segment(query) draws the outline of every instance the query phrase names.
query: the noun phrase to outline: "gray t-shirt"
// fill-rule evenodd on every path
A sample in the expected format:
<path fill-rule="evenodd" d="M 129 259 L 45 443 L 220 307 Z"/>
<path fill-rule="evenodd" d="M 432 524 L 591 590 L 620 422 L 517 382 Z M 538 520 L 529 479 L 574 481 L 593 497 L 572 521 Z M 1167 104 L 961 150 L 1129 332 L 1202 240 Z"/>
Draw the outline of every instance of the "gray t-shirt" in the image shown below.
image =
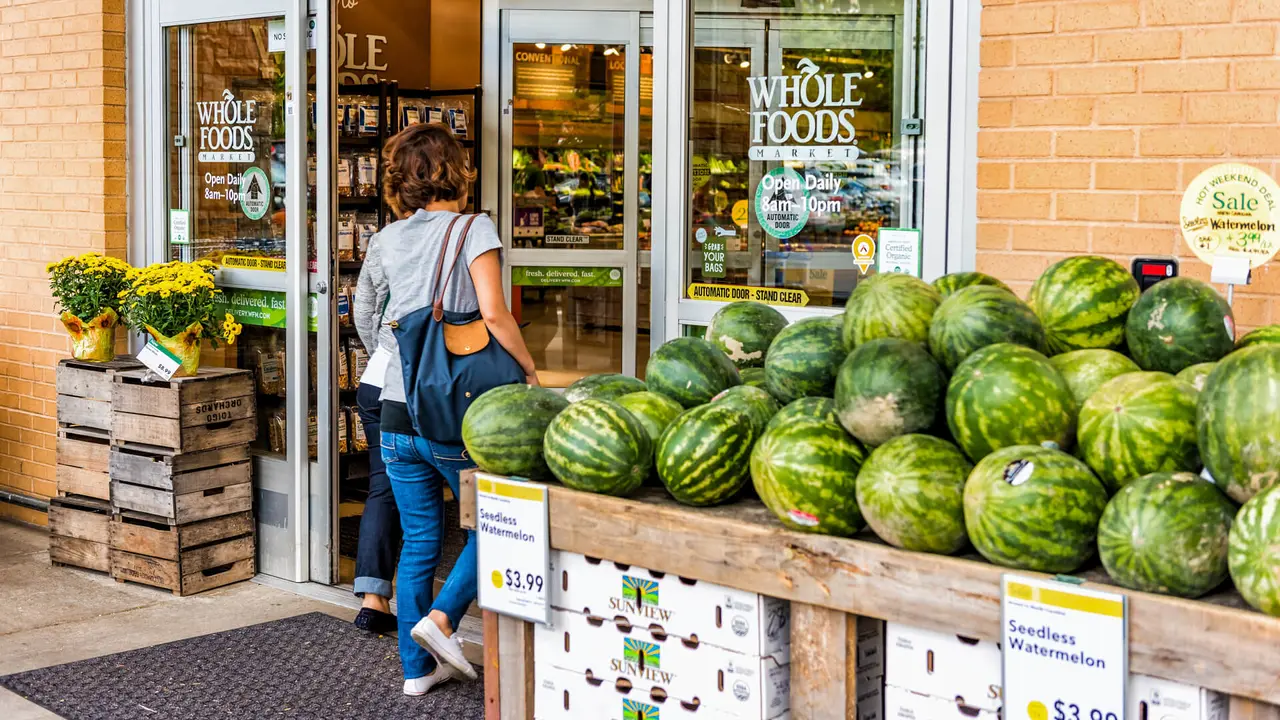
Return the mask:
<path fill-rule="evenodd" d="M 368 352 L 372 353 L 381 346 L 391 353 L 381 399 L 397 402 L 405 402 L 401 363 L 394 333 L 388 323 L 433 303 L 432 290 L 436 282 L 436 268 L 441 253 L 445 252 L 445 231 L 456 214 L 444 211 L 430 212 L 418 210 L 414 215 L 386 226 L 371 239 L 358 282 L 354 307 L 354 318 L 357 331 Z M 480 308 L 469 270 L 471 263 L 484 253 L 501 249 L 501 241 L 493 223 L 486 215 L 478 215 L 466 239 L 462 255 L 443 295 L 444 310 L 453 313 L 474 313 Z M 447 276 L 466 220 L 461 218 L 453 228 L 443 270 Z"/>

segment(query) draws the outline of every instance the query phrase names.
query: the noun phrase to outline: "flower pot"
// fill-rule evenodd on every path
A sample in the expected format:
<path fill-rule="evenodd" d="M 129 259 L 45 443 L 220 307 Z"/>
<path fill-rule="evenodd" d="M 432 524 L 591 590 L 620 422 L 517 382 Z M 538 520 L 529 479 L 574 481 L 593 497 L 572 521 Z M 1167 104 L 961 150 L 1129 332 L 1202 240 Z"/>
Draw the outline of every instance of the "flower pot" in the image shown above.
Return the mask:
<path fill-rule="evenodd" d="M 106 308 L 91 320 L 85 321 L 69 311 L 64 311 L 59 318 L 72 339 L 72 357 L 77 360 L 92 362 L 108 362 L 115 358 L 115 330 L 118 320 L 116 312 L 110 308 Z"/>
<path fill-rule="evenodd" d="M 202 325 L 197 322 L 192 324 L 183 331 L 173 336 L 165 336 L 149 325 L 144 326 L 147 331 L 156 342 L 178 357 L 182 364 L 175 376 L 193 376 L 198 373 L 200 361 Z"/>

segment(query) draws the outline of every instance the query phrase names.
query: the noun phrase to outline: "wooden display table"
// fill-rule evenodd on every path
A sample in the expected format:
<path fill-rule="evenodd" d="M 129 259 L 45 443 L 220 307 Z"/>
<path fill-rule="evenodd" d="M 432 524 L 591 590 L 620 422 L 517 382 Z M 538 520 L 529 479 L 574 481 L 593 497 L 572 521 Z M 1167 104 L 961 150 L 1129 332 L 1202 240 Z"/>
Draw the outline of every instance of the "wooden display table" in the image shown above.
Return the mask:
<path fill-rule="evenodd" d="M 853 660 L 845 639 L 853 640 L 849 616 L 858 615 L 999 642 L 1001 634 L 1001 576 L 1009 570 L 987 563 L 978 556 L 951 557 L 911 552 L 885 545 L 868 532 L 853 540 L 789 531 L 757 500 L 704 509 L 678 505 L 659 489 L 645 489 L 634 498 L 624 499 L 579 492 L 552 483 L 549 493 L 550 537 L 552 548 L 724 585 L 792 601 L 792 716 L 794 720 L 844 719 L 856 696 Z M 1213 689 L 1232 696 L 1230 720 L 1280 720 L 1280 686 L 1280 620 L 1249 609 L 1232 588 L 1198 600 L 1185 600 L 1112 587 L 1101 567 L 1080 574 L 1092 587 L 1129 596 L 1129 671 Z M 485 613 L 486 700 L 487 718 L 531 719 L 533 682 L 531 625 Z M 466 528 L 475 528 L 475 476 L 469 472 L 461 478 L 461 523 Z"/>

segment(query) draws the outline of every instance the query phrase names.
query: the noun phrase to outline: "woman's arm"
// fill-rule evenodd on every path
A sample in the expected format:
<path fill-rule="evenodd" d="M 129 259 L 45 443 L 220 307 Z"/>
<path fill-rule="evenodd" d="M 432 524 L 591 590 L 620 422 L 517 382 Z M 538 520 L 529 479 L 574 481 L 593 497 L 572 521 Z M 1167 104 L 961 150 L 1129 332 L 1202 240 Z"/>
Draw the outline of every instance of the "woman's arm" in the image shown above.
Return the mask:
<path fill-rule="evenodd" d="M 369 243 L 364 263 L 359 275 L 353 306 L 354 323 L 359 337 L 367 352 L 371 355 L 376 351 L 382 310 L 386 292 L 386 283 L 382 274 L 380 258 L 380 244 L 375 236 Z"/>
<path fill-rule="evenodd" d="M 477 293 L 480 311 L 489 330 L 503 347 L 509 352 L 520 365 L 526 376 L 526 382 L 531 385 L 538 385 L 534 361 L 526 346 L 519 328 L 507 306 L 503 294 L 499 251 L 492 250 L 482 254 L 471 263 L 469 271 Z"/>

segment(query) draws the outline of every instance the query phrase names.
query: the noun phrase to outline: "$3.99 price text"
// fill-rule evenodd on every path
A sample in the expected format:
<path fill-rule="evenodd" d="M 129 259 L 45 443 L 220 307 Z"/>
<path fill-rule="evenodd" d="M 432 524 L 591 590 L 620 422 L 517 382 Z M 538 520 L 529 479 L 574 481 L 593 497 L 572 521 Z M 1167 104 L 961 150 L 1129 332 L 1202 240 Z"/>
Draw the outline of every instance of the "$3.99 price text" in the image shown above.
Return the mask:
<path fill-rule="evenodd" d="M 1028 714 L 1032 720 L 1119 720 L 1116 713 L 1103 711 L 1098 709 L 1083 708 L 1079 705 L 1059 699 L 1054 701 L 1052 717 L 1044 705 L 1038 701 L 1030 703 L 1028 707 Z"/>
<path fill-rule="evenodd" d="M 500 589 L 504 586 L 516 591 L 525 591 L 539 593 L 543 592 L 544 582 L 543 576 L 532 573 L 525 573 L 512 569 L 506 569 L 504 573 L 493 571 L 491 578 L 494 587 Z"/>

